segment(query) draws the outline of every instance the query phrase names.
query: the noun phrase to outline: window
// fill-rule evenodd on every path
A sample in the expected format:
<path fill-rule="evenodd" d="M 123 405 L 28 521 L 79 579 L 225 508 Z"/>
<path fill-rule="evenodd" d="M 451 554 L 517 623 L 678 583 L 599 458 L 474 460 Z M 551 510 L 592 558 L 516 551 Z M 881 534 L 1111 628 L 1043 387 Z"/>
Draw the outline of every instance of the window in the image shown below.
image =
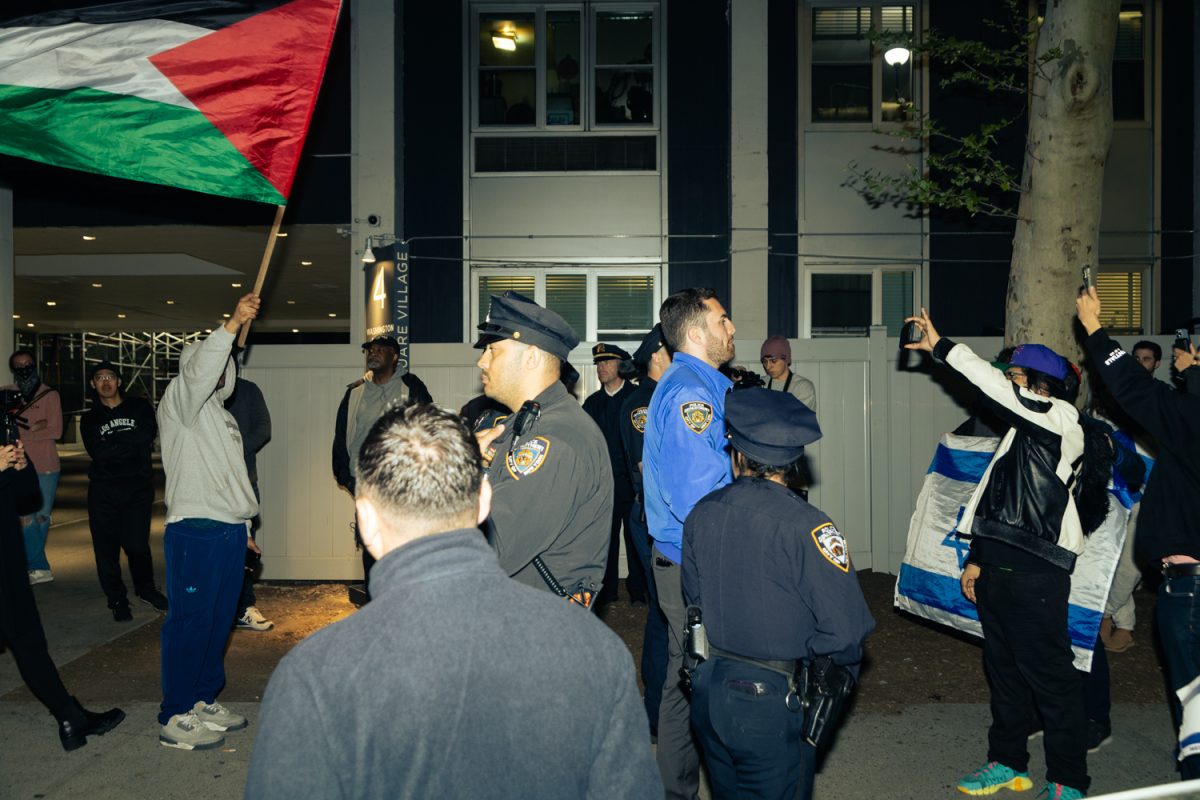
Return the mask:
<path fill-rule="evenodd" d="M 1139 335 L 1143 334 L 1142 314 L 1142 285 L 1143 273 L 1139 271 L 1120 272 L 1112 271 L 1102 271 L 1097 274 L 1095 283 L 1102 307 L 1101 324 L 1113 334 Z"/>
<path fill-rule="evenodd" d="M 481 323 L 487 315 L 491 296 L 510 289 L 519 292 L 561 315 L 584 341 L 638 341 L 654 324 L 661 299 L 659 289 L 661 269 L 657 267 L 581 267 L 558 266 L 545 268 L 477 267 L 472 271 L 474 311 L 474 320 Z"/>
<path fill-rule="evenodd" d="M 499 127 L 546 131 L 574 128 L 586 132 L 622 127 L 652 127 L 657 125 L 657 27 L 654 6 L 620 6 L 617 10 L 605 3 L 586 3 L 572 7 L 522 6 L 512 10 L 477 4 L 477 32 L 474 50 L 477 77 L 475 97 L 475 129 L 480 130 Z"/>
<path fill-rule="evenodd" d="M 844 122 L 876 123 L 905 120 L 914 97 L 913 53 L 904 45 L 915 33 L 915 7 L 911 5 L 814 5 L 810 10 L 811 65 L 809 88 L 811 121 L 815 123 Z M 898 41 L 872 46 L 867 34 L 873 30 Z"/>
<path fill-rule="evenodd" d="M 1146 82 L 1145 77 L 1145 17 L 1142 3 L 1124 3 L 1119 13 L 1117 33 L 1112 70 L 1112 95 L 1114 120 L 1126 120 L 1141 121 L 1145 119 Z"/>
<path fill-rule="evenodd" d="M 620 171 L 657 169 L 657 130 L 661 113 L 658 70 L 659 38 L 657 3 L 620 4 L 597 0 L 572 4 L 506 6 L 485 1 L 473 4 L 476 35 L 472 36 L 474 165 L 475 172 Z"/>
<path fill-rule="evenodd" d="M 867 336 L 871 325 L 881 324 L 887 326 L 887 336 L 898 337 L 906 317 L 912 315 L 915 302 L 914 289 L 914 271 L 906 269 L 889 269 L 861 270 L 810 269 L 808 277 L 806 317 L 809 337 Z"/>

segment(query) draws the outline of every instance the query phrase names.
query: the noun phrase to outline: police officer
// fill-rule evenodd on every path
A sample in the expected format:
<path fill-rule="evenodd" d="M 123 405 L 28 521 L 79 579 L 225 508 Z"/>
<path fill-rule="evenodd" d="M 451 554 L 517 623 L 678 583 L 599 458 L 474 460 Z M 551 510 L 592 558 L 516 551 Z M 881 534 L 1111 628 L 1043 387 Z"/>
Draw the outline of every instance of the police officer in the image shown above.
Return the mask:
<path fill-rule="evenodd" d="M 647 414 L 652 396 L 658 381 L 671 363 L 671 357 L 663 339 L 661 324 L 657 324 L 643 339 L 632 359 L 635 365 L 643 374 L 633 392 L 626 398 L 619 415 L 620 431 L 627 471 L 631 479 L 634 493 L 626 524 L 645 575 L 652 575 L 652 541 L 649 536 L 643 498 L 642 453 Z M 641 672 L 645 688 L 644 702 L 652 736 L 657 736 L 658 719 L 667 659 L 667 623 L 659 605 L 653 579 L 646 581 L 650 604 L 645 624 L 641 664 Z"/>
<path fill-rule="evenodd" d="M 733 385 L 717 368 L 733 358 L 735 327 L 711 288 L 690 288 L 673 293 L 660 306 L 660 319 L 665 340 L 675 357 L 655 391 L 648 411 L 642 456 L 645 505 L 650 533 L 653 538 L 653 573 L 660 605 L 668 624 L 668 662 L 660 710 L 656 757 L 668 800 L 693 800 L 698 797 L 699 759 L 690 729 L 688 702 L 679 685 L 678 672 L 683 662 L 685 610 L 680 582 L 683 522 L 697 501 L 709 493 L 729 483 L 732 478 L 724 431 L 724 396 Z"/>
<path fill-rule="evenodd" d="M 620 414 L 622 406 L 636 386 L 623 374 L 632 358 L 628 352 L 616 345 L 600 342 L 592 348 L 593 361 L 601 387 L 584 400 L 583 409 L 598 425 L 607 443 L 614 479 L 614 503 L 608 559 L 603 591 L 599 599 L 600 604 L 617 600 L 621 530 L 625 527 L 628 572 L 626 587 L 632 603 L 644 604 L 646 596 L 645 584 L 646 580 L 626 522 L 633 498 L 633 488 L 625 459 L 620 430 Z"/>
<path fill-rule="evenodd" d="M 703 751 L 715 798 L 747 797 L 747 786 L 760 798 L 810 798 L 816 751 L 800 737 L 804 713 L 791 711 L 785 702 L 797 661 L 827 656 L 856 676 L 864 638 L 875 627 L 853 569 L 846 540 L 827 516 L 787 488 L 787 481 L 799 467 L 805 446 L 822 436 L 814 413 L 789 393 L 756 388 L 726 395 L 725 416 L 735 481 L 698 502 L 685 522 L 682 579 L 686 602 L 701 608 L 711 654 L 695 672 L 691 719 Z"/>
<path fill-rule="evenodd" d="M 579 342 L 578 336 L 559 315 L 510 290 L 501 296 L 493 296 L 488 316 L 475 347 L 484 351 L 478 362 L 485 395 L 507 406 L 514 413 L 497 426 L 477 434 L 493 493 L 488 537 L 503 569 L 517 581 L 563 596 L 590 607 L 602 584 L 606 565 L 613 500 L 613 478 L 604 436 L 559 379 L 569 353 Z"/>

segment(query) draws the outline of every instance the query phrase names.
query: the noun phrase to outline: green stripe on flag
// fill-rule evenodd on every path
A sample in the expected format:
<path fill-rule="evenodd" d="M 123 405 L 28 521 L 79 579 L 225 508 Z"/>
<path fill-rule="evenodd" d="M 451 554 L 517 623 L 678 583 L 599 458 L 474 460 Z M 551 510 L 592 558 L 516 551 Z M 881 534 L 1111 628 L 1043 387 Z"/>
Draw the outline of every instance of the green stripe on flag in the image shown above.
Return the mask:
<path fill-rule="evenodd" d="M 279 205 L 286 203 L 285 199 L 247 159 L 198 111 L 128 96 L 84 88 L 62 91 L 0 84 L 0 152 L 56 166 L 213 194 Z"/>

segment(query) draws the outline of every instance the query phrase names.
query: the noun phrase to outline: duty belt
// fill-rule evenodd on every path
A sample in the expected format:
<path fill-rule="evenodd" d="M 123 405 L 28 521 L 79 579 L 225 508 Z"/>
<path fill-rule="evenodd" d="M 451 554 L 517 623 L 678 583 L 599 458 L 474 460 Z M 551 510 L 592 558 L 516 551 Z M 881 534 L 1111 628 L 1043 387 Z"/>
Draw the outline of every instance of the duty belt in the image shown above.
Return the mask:
<path fill-rule="evenodd" d="M 709 654 L 746 663 L 785 675 L 791 680 L 796 672 L 798 662 L 794 660 L 772 660 L 760 659 L 744 656 L 717 648 L 709 644 Z"/>
<path fill-rule="evenodd" d="M 1192 577 L 1200 576 L 1200 563 L 1188 562 L 1184 563 L 1163 563 L 1162 575 L 1167 578 Z"/>

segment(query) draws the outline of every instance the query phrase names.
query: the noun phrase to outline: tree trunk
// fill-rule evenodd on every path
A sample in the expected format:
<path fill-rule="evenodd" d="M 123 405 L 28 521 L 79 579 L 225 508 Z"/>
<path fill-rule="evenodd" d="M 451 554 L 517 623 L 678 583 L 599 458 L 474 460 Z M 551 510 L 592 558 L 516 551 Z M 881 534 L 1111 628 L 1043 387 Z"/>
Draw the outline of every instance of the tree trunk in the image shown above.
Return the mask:
<path fill-rule="evenodd" d="M 1073 332 L 1074 299 L 1082 282 L 1081 268 L 1098 269 L 1103 174 L 1112 134 L 1111 72 L 1120 0 L 1049 0 L 1036 45 L 1039 57 L 1056 47 L 1063 57 L 1047 62 L 1031 80 L 1031 105 L 1022 183 L 1009 280 L 1006 314 L 1006 344 L 1041 343 L 1077 363 L 1081 352 Z"/>

